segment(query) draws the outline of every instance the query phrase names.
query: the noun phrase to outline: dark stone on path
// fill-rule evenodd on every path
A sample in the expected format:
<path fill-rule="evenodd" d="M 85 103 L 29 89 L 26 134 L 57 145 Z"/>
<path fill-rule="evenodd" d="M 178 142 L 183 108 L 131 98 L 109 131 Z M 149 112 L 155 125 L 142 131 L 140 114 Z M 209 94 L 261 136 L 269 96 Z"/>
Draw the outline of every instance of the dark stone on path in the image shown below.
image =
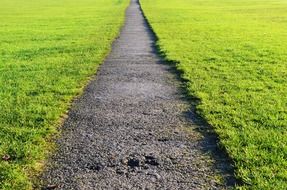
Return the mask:
<path fill-rule="evenodd" d="M 145 156 L 145 163 L 150 165 L 157 166 L 159 165 L 159 163 L 157 159 L 153 156 Z"/>
<path fill-rule="evenodd" d="M 158 141 L 162 142 L 166 142 L 170 140 L 166 137 L 162 137 L 164 138 L 159 138 Z"/>
<path fill-rule="evenodd" d="M 104 165 L 100 163 L 94 163 L 96 164 L 92 164 L 87 167 L 88 169 L 96 171 L 99 171 L 104 169 Z"/>
<path fill-rule="evenodd" d="M 53 190 L 58 188 L 59 186 L 54 184 L 52 185 L 48 185 L 45 187 L 41 189 L 45 190 Z"/>
<path fill-rule="evenodd" d="M 140 161 L 139 160 L 135 158 L 132 158 L 128 160 L 128 166 L 132 167 L 133 168 L 141 166 L 140 165 Z"/>

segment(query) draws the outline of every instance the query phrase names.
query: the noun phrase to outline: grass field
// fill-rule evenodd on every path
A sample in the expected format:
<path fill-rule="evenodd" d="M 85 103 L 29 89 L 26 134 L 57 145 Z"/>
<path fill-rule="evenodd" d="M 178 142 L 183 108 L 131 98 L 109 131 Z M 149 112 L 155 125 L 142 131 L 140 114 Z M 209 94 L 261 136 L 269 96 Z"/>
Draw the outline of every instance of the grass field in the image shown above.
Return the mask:
<path fill-rule="evenodd" d="M 213 126 L 220 137 L 221 143 L 235 162 L 236 176 L 243 181 L 244 185 L 237 188 L 248 189 L 287 189 L 287 50 L 287 0 L 281 0 L 158 0 L 141 0 L 143 10 L 159 40 L 158 44 L 166 59 L 177 62 L 177 69 L 183 72 L 182 77 L 188 80 L 187 87 L 190 95 L 199 98 L 200 102 L 197 108 L 198 112 Z"/>
<path fill-rule="evenodd" d="M 108 52 L 112 41 L 117 36 L 124 19 L 124 11 L 128 4 L 128 0 L 29 0 L 25 1 L 19 0 L 0 0 L 0 7 L 0 157 L 0 189 L 32 189 L 31 177 L 41 169 L 41 164 L 51 147 L 48 140 L 51 135 L 56 134 L 56 128 L 60 121 L 61 116 L 66 112 L 73 97 L 79 94 L 91 76 L 95 73 L 97 66 L 101 63 Z"/>

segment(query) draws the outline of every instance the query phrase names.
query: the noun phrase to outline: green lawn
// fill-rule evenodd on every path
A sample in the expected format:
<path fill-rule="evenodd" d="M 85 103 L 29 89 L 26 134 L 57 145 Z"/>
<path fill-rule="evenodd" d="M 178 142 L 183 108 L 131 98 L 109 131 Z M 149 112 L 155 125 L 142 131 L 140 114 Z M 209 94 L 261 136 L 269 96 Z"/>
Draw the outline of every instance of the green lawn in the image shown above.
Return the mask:
<path fill-rule="evenodd" d="M 110 50 L 111 42 L 115 39 L 124 20 L 124 13 L 129 1 L 124 0 L 0 0 L 0 7 L 0 157 L 0 189 L 32 189 L 31 177 L 40 170 L 44 159 L 52 145 L 48 142 L 50 137 L 56 134 L 56 129 L 74 97 L 80 93 L 90 78 L 96 71 L 98 66 Z M 6 162 L 2 157 L 7 156 Z"/>
<path fill-rule="evenodd" d="M 245 184 L 238 188 L 247 189 L 287 189 L 287 0 L 282 0 L 141 0 L 142 8 L 159 40 L 158 44 L 166 59 L 177 62 L 177 69 L 183 72 L 182 77 L 188 80 L 187 87 L 190 95 L 199 98 L 198 112 L 212 125 L 220 137 L 221 143 L 235 162 L 236 174 Z"/>

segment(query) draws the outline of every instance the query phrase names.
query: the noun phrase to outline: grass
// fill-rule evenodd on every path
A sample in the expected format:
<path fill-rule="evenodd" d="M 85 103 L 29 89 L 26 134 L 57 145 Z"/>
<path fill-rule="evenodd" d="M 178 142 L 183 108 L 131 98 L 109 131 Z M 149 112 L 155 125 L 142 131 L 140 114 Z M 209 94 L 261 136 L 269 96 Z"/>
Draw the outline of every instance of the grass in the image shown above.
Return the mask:
<path fill-rule="evenodd" d="M 32 189 L 32 178 L 41 168 L 48 151 L 51 150 L 52 144 L 49 140 L 57 131 L 61 118 L 66 112 L 73 98 L 80 93 L 92 75 L 96 72 L 97 68 L 109 51 L 112 42 L 118 34 L 120 27 L 123 23 L 125 9 L 128 4 L 128 0 L 29 0 L 0 0 L 0 7 L 0 157 L 0 189 Z"/>
<path fill-rule="evenodd" d="M 236 177 L 245 183 L 237 189 L 287 189 L 287 78 L 287 1 L 283 0 L 162 0 L 141 0 L 142 7 L 146 16 L 159 40 L 158 45 L 167 60 L 177 62 L 177 69 L 183 72 L 182 77 L 187 80 L 187 89 L 191 96 L 197 97 L 200 101 L 196 110 L 212 125 L 219 136 L 223 146 L 234 161 L 236 170 Z"/>

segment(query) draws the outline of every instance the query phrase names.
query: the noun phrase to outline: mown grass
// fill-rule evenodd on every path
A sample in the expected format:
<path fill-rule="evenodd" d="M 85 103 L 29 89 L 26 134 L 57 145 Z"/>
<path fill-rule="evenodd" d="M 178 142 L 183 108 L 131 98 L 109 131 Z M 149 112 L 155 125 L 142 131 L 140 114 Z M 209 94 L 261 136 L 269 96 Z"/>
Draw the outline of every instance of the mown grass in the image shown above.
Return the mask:
<path fill-rule="evenodd" d="M 159 39 L 158 44 L 166 59 L 177 62 L 177 68 L 184 73 L 181 77 L 188 80 L 187 87 L 191 96 L 199 97 L 200 101 L 197 110 L 214 128 L 220 137 L 221 143 L 235 162 L 236 176 L 245 183 L 239 188 L 246 189 L 287 189 L 287 50 L 287 1 L 281 0 L 176 0 L 141 0 L 143 10 L 154 31 Z"/>
<path fill-rule="evenodd" d="M 0 157 L 0 189 L 32 189 L 31 179 L 35 173 L 41 169 L 42 162 L 51 146 L 48 141 L 50 137 L 56 133 L 56 129 L 61 117 L 66 112 L 73 97 L 79 94 L 91 76 L 95 73 L 98 66 L 110 49 L 111 43 L 118 34 L 120 27 L 123 23 L 125 10 L 129 0 L 28 0 L 0 0 L 0 7 Z"/>

